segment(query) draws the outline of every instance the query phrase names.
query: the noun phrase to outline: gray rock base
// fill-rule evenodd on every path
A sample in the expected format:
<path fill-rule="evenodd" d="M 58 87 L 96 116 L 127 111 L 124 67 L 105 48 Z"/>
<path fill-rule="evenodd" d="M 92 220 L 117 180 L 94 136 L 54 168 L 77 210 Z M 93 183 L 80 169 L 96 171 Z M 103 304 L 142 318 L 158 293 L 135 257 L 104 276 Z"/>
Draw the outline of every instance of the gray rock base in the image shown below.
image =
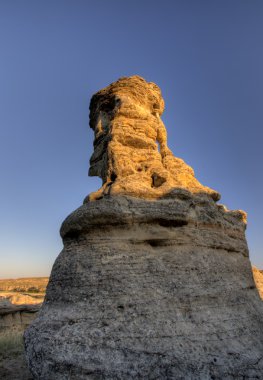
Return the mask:
<path fill-rule="evenodd" d="M 244 225 L 238 213 L 226 211 L 207 197 L 194 197 L 180 191 L 173 199 L 149 201 L 126 197 L 104 198 L 98 201 L 85 204 L 68 217 L 62 226 L 61 232 L 64 242 L 64 248 L 54 264 L 44 304 L 37 318 L 25 333 L 25 344 L 29 366 L 35 378 L 44 380 L 125 379 L 263 379 L 263 304 L 255 288 L 244 233 Z"/>

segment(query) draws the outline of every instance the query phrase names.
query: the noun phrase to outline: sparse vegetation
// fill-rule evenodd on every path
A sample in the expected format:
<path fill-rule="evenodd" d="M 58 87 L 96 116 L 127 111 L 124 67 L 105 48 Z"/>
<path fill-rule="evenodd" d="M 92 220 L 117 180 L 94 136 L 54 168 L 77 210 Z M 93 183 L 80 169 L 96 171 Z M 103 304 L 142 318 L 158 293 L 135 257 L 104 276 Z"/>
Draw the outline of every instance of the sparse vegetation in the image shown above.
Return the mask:
<path fill-rule="evenodd" d="M 30 278 L 8 279 L 0 280 L 0 380 L 31 380 L 32 378 L 27 367 L 26 362 L 23 341 L 24 328 L 29 324 L 31 320 L 26 312 L 24 313 L 19 309 L 20 305 L 26 305 L 31 307 L 31 310 L 38 310 L 35 305 L 42 302 L 45 294 L 46 287 L 48 282 L 48 278 Z M 6 308 L 9 308 L 14 315 L 14 310 L 17 310 L 17 318 L 8 318 L 6 312 Z M 36 315 L 35 313 L 31 313 L 33 319 Z M 1 315 L 1 306 L 3 310 Z"/>
<path fill-rule="evenodd" d="M 48 282 L 48 277 L 41 277 L 37 278 L 28 278 L 8 279 L 4 279 L 0 280 L 0 291 L 5 291 L 21 293 L 25 292 L 30 293 L 45 293 L 47 284 Z"/>
<path fill-rule="evenodd" d="M 18 329 L 7 329 L 0 331 L 0 380 L 31 380 L 32 378 L 26 364 L 24 349 L 23 340 L 23 334 L 24 330 L 22 328 Z"/>
<path fill-rule="evenodd" d="M 0 332 L 0 356 L 4 357 L 12 353 L 12 355 L 20 354 L 24 351 L 23 342 L 23 330 L 19 329 L 20 330 L 6 330 L 2 332 Z"/>

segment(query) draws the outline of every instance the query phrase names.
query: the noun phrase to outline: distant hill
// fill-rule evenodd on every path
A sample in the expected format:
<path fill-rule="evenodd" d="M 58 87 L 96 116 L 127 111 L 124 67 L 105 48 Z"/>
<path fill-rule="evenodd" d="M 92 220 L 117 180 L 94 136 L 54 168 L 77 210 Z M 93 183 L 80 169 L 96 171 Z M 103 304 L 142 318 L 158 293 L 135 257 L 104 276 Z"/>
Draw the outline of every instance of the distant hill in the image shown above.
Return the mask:
<path fill-rule="evenodd" d="M 40 304 L 43 302 L 46 290 L 46 288 L 49 278 L 47 277 L 37 277 L 33 278 L 26 278 L 10 279 L 6 279 L 0 280 L 0 312 L 3 312 L 3 307 L 5 312 L 12 306 L 25 305 L 33 305 Z"/>
<path fill-rule="evenodd" d="M 19 292 L 28 293 L 45 293 L 47 284 L 49 279 L 48 277 L 31 277 L 33 278 L 28 278 L 8 279 L 4 279 L 0 280 L 0 292 L 16 292 L 21 293 Z"/>

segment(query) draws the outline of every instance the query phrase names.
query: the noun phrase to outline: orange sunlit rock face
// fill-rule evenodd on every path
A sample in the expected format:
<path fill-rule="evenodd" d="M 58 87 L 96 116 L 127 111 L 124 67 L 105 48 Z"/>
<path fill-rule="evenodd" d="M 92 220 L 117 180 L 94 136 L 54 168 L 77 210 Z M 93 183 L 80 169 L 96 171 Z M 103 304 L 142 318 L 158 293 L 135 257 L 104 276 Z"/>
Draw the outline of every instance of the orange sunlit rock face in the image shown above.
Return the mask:
<path fill-rule="evenodd" d="M 263 301 L 263 271 L 258 269 L 255 267 L 253 267 L 253 272 L 254 280 L 260 296 Z"/>
<path fill-rule="evenodd" d="M 173 188 L 182 188 L 193 193 L 204 193 L 210 195 L 215 201 L 220 198 L 219 193 L 203 185 L 195 178 L 193 169 L 181 159 L 174 156 L 167 146 L 167 136 L 166 129 L 161 119 L 164 108 L 164 101 L 159 88 L 156 84 L 147 82 L 138 75 L 126 78 L 122 78 L 96 93 L 92 98 L 90 108 L 90 125 L 95 134 L 94 151 L 90 161 L 89 175 L 102 177 L 103 183 L 102 189 L 89 195 L 89 200 L 99 199 L 107 194 L 116 195 L 122 194 L 149 199 L 165 197 L 172 197 Z"/>

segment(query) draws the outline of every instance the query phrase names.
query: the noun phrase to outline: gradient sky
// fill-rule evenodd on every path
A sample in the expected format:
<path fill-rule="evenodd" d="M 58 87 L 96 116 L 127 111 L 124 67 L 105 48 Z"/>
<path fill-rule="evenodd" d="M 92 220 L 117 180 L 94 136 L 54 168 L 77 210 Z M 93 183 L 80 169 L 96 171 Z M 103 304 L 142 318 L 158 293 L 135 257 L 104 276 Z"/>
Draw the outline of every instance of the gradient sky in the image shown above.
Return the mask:
<path fill-rule="evenodd" d="M 166 104 L 163 120 L 168 130 L 168 143 L 175 155 L 182 158 L 195 169 L 197 178 L 204 184 L 218 190 L 222 195 L 222 202 L 232 209 L 242 209 L 248 212 L 248 224 L 247 235 L 252 263 L 263 269 L 263 212 L 262 199 L 263 177 L 262 173 L 263 155 L 262 143 L 263 95 L 263 0 L 249 0 L 183 0 L 135 0 L 131 1 L 115 0 L 62 0 L 29 1 L 0 0 L 0 174 L 1 178 L 0 219 L 0 277 L 36 276 L 49 275 L 52 264 L 62 248 L 59 229 L 64 218 L 81 204 L 86 195 L 100 186 L 100 179 L 88 177 L 89 158 L 92 151 L 93 135 L 88 125 L 88 108 L 91 95 L 120 77 L 137 74 L 160 85 Z"/>

